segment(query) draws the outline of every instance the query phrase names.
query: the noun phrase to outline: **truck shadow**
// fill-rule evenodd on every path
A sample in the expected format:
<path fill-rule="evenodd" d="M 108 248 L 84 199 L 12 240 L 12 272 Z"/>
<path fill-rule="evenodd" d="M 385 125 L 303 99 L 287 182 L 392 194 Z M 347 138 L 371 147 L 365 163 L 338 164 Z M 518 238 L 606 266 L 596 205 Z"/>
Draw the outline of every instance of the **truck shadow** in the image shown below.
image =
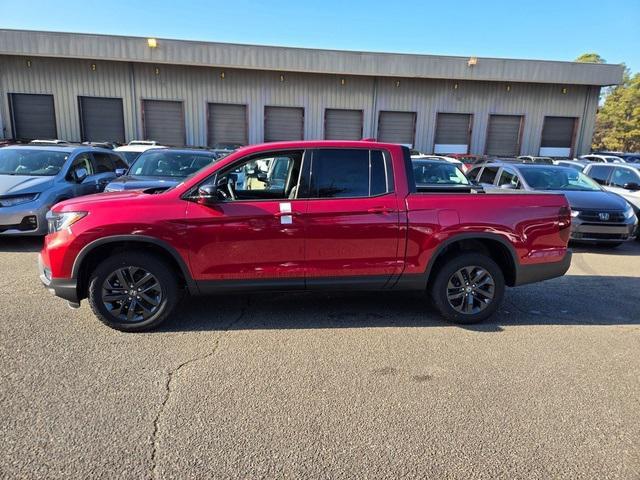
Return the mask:
<path fill-rule="evenodd" d="M 258 329 L 308 329 L 406 327 L 454 327 L 480 332 L 501 332 L 504 327 L 530 325 L 640 325 L 640 277 L 614 277 L 569 275 L 542 283 L 508 289 L 503 305 L 491 320 L 475 325 L 455 325 L 443 321 L 424 296 L 412 293 L 364 293 L 342 294 L 298 293 L 280 293 L 194 298 L 184 301 L 178 310 L 179 314 L 162 326 L 159 331 L 245 330 Z"/>

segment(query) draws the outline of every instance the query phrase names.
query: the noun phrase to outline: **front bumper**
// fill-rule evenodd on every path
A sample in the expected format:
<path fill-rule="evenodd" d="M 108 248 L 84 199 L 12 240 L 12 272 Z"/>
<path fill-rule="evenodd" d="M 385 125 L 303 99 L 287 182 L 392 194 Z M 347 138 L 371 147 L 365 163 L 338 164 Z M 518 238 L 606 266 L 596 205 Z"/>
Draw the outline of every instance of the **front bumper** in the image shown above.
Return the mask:
<path fill-rule="evenodd" d="M 29 235 L 46 235 L 48 228 L 46 218 L 48 207 L 38 205 L 38 199 L 27 204 L 10 207 L 0 207 L 0 236 Z M 35 217 L 35 228 L 32 218 Z"/>
<path fill-rule="evenodd" d="M 571 264 L 572 254 L 572 250 L 568 250 L 562 260 L 558 262 L 543 263 L 528 265 L 520 265 L 517 269 L 516 274 L 516 278 L 514 286 L 518 286 L 522 285 L 546 280 L 562 276 L 567 272 Z"/>
<path fill-rule="evenodd" d="M 74 304 L 79 304 L 80 301 L 77 289 L 77 283 L 76 279 L 56 279 L 51 277 L 51 271 L 43 262 L 42 254 L 38 254 L 38 266 L 40 279 L 45 287 L 53 294 Z"/>
<path fill-rule="evenodd" d="M 635 238 L 638 221 L 634 215 L 632 218 L 616 222 L 598 222 L 591 220 L 584 220 L 579 217 L 572 220 L 570 240 L 582 242 L 593 242 L 604 243 L 608 242 L 617 243 L 624 241 L 631 240 Z"/>

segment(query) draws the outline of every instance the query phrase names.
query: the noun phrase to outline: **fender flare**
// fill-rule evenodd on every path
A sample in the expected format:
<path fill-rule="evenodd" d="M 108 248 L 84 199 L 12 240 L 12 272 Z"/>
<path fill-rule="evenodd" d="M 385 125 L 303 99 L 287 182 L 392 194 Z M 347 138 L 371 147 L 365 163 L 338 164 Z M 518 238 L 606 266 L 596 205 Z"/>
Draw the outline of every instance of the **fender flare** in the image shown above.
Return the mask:
<path fill-rule="evenodd" d="M 195 295 L 199 293 L 196 283 L 192 277 L 189 269 L 185 261 L 179 253 L 168 243 L 155 237 L 140 235 L 127 234 L 123 235 L 117 235 L 105 237 L 95 240 L 84 246 L 80 251 L 76 257 L 73 264 L 71 278 L 77 280 L 84 260 L 95 248 L 111 243 L 124 242 L 150 243 L 162 249 L 172 257 L 176 261 L 185 280 L 190 294 Z"/>
<path fill-rule="evenodd" d="M 464 240 L 491 240 L 496 241 L 506 248 L 509 253 L 514 269 L 514 283 L 519 276 L 520 263 L 518 260 L 518 256 L 514 247 L 505 237 L 499 234 L 484 232 L 470 232 L 466 233 L 456 234 L 448 238 L 444 241 L 440 243 L 433 253 L 427 265 L 425 272 L 425 278 L 427 282 L 429 281 L 434 264 L 446 248 L 452 244 Z"/>

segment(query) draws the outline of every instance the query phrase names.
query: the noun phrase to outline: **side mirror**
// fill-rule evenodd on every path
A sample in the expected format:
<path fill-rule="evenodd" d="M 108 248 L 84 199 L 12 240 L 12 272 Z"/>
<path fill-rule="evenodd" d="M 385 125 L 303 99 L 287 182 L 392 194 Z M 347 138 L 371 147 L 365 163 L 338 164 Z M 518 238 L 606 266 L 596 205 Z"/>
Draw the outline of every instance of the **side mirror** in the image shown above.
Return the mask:
<path fill-rule="evenodd" d="M 624 184 L 623 188 L 627 190 L 633 191 L 637 191 L 640 190 L 640 185 L 636 182 L 630 182 L 625 184 Z"/>
<path fill-rule="evenodd" d="M 214 202 L 218 197 L 217 192 L 219 191 L 217 187 L 211 184 L 203 184 L 198 189 L 198 203 L 206 204 Z"/>
<path fill-rule="evenodd" d="M 88 176 L 88 172 L 86 168 L 81 167 L 74 171 L 74 177 L 77 183 L 82 183 Z"/>
<path fill-rule="evenodd" d="M 123 168 L 117 168 L 114 173 L 118 177 L 122 176 L 126 174 L 127 169 Z"/>

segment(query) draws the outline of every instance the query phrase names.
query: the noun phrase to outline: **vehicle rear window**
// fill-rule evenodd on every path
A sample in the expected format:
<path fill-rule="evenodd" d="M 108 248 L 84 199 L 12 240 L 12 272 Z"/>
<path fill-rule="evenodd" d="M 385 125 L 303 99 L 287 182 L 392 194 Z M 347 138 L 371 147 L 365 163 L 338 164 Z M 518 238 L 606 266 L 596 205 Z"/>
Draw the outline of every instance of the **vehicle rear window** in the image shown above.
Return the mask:
<path fill-rule="evenodd" d="M 365 197 L 383 194 L 389 191 L 390 179 L 385 157 L 381 151 L 372 151 L 361 149 L 321 149 L 314 152 L 313 159 L 310 195 L 313 198 L 336 198 Z"/>
<path fill-rule="evenodd" d="M 494 181 L 496 176 L 499 169 L 499 167 L 485 167 L 479 179 L 479 183 L 493 184 Z"/>
<path fill-rule="evenodd" d="M 423 161 L 417 160 L 413 162 L 413 170 L 415 182 L 418 187 L 422 186 L 439 185 L 469 185 L 469 181 L 456 165 L 443 161 Z"/>
<path fill-rule="evenodd" d="M 588 172 L 588 176 L 590 177 L 598 183 L 602 185 L 606 185 L 609 176 L 613 167 L 609 166 L 601 165 L 595 165 L 590 168 Z"/>

